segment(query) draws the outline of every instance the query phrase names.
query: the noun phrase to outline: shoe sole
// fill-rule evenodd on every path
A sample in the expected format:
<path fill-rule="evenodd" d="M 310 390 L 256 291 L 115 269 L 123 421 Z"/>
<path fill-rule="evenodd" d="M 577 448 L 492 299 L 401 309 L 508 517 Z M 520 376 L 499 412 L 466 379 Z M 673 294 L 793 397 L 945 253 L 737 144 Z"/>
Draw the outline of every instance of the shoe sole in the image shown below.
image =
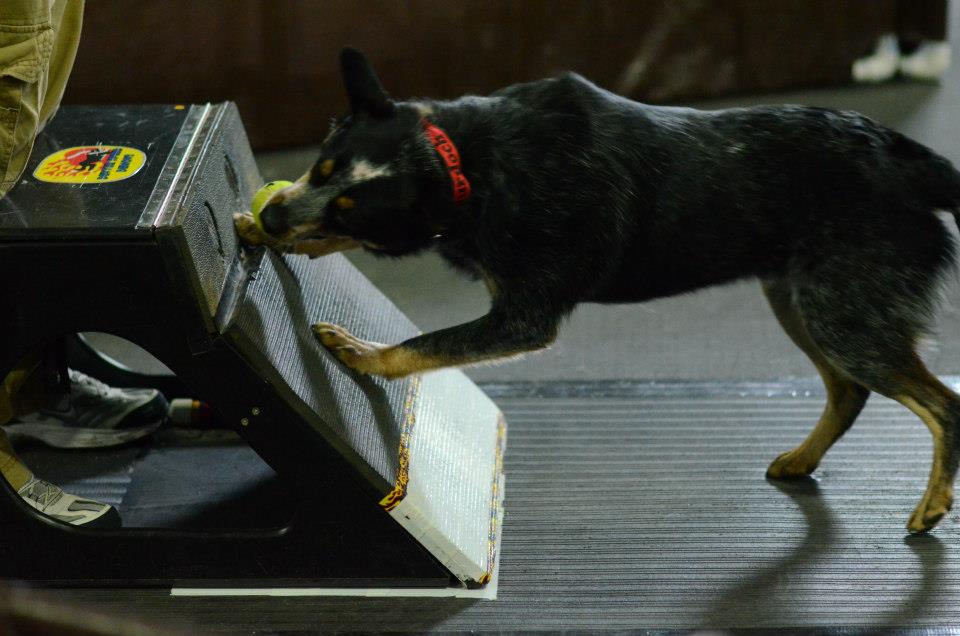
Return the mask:
<path fill-rule="evenodd" d="M 25 504 L 38 514 L 60 523 L 75 527 L 103 529 L 115 529 L 123 526 L 118 510 L 114 506 L 91 499 L 66 492 L 55 485 L 41 479 L 33 478 L 22 487 L 17 493 Z M 44 493 L 56 491 L 57 496 L 54 501 L 47 504 L 43 504 L 33 497 L 38 495 L 34 490 L 36 484 L 42 485 Z M 100 512 L 94 518 L 83 512 L 94 512 L 87 505 L 93 505 Z M 75 505 L 79 506 L 74 510 Z"/>
<path fill-rule="evenodd" d="M 102 515 L 87 523 L 81 524 L 67 524 L 75 527 L 106 530 L 109 529 L 118 529 L 122 527 L 122 521 L 117 509 L 112 506 Z"/>
<path fill-rule="evenodd" d="M 126 415 L 124 419 L 149 417 L 153 420 L 142 426 L 114 428 L 86 428 L 66 426 L 62 424 L 46 424 L 34 422 L 19 423 L 15 422 L 1 426 L 12 441 L 27 439 L 35 440 L 52 447 L 62 449 L 103 448 L 119 446 L 138 440 L 151 434 L 163 425 L 167 418 L 168 404 L 161 396 L 158 400 L 141 405 Z"/>
<path fill-rule="evenodd" d="M 72 428 L 59 425 L 27 424 L 9 424 L 2 427 L 12 441 L 27 439 L 35 440 L 54 448 L 64 449 L 97 448 L 120 446 L 140 439 L 149 435 L 158 429 L 163 424 L 162 420 L 140 427 L 116 430 Z"/>

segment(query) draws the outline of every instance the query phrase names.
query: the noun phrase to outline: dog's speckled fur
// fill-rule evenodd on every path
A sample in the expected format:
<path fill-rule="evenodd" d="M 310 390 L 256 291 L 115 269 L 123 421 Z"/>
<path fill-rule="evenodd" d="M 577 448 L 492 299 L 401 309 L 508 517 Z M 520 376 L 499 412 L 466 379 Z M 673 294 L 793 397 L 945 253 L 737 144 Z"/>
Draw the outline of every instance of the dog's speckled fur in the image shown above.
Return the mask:
<path fill-rule="evenodd" d="M 934 211 L 960 209 L 960 173 L 931 150 L 857 113 L 796 106 L 746 108 L 714 111 L 648 106 L 612 94 L 573 74 L 511 86 L 486 97 L 470 96 L 451 101 L 392 101 L 361 54 L 348 48 L 340 59 L 352 111 L 337 121 L 298 196 L 286 201 L 281 193 L 264 214 L 265 226 L 285 243 L 330 236 L 347 237 L 379 254 L 398 256 L 433 248 L 455 267 L 485 281 L 493 299 L 489 314 L 469 323 L 418 336 L 398 345 L 365 345 L 337 326 L 321 325 L 317 335 L 350 367 L 391 377 L 441 367 L 493 360 L 548 346 L 563 319 L 579 302 L 637 302 L 749 277 L 761 279 L 779 321 L 818 368 L 828 388 L 829 402 L 819 424 L 800 447 L 779 457 L 769 468 L 771 477 L 800 477 L 812 472 L 828 448 L 852 424 L 871 390 L 893 397 L 912 409 L 930 428 L 936 443 L 930 485 L 908 525 L 912 532 L 928 531 L 950 508 L 960 440 L 960 399 L 926 371 L 915 352 L 916 340 L 927 331 L 942 277 L 954 261 L 954 243 Z M 453 203 L 449 178 L 421 129 L 424 114 L 457 144 L 473 195 L 463 204 Z M 354 204 L 343 210 L 335 202 L 346 195 Z M 327 177 L 319 167 L 332 159 L 334 168 Z"/>

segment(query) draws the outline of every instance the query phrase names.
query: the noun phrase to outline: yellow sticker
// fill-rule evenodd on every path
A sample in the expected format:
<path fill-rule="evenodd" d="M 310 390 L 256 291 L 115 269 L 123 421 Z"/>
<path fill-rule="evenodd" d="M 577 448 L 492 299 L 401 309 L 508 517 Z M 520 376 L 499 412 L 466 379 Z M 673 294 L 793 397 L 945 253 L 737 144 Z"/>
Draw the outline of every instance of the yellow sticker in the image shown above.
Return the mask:
<path fill-rule="evenodd" d="M 135 175 L 143 166 L 146 160 L 146 155 L 138 149 L 121 146 L 99 145 L 73 147 L 61 150 L 48 156 L 42 160 L 34 172 L 34 177 L 41 181 L 56 183 L 92 184 L 119 181 Z"/>

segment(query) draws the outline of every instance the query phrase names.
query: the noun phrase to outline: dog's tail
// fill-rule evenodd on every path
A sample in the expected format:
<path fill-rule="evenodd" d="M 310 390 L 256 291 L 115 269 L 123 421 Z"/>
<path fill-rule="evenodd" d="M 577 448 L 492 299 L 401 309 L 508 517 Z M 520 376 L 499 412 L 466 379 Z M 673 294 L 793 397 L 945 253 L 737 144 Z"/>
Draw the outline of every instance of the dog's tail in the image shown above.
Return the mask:
<path fill-rule="evenodd" d="M 905 177 L 905 187 L 912 199 L 928 209 L 942 210 L 952 212 L 960 228 L 960 173 L 949 160 L 941 156 L 926 146 L 898 133 L 893 132 L 889 150 L 899 165 L 901 174 Z"/>

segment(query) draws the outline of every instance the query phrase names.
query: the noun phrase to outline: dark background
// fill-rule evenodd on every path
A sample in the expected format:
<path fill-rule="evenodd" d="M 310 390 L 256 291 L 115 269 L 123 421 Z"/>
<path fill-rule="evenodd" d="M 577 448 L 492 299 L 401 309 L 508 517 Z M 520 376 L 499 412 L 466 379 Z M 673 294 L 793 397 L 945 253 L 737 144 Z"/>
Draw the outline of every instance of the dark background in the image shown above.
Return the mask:
<path fill-rule="evenodd" d="M 396 96 L 454 97 L 466 93 L 484 94 L 508 84 L 573 69 L 612 91 L 643 101 L 658 103 L 851 83 L 851 62 L 871 51 L 880 33 L 899 32 L 904 39 L 944 39 L 946 0 L 650 0 L 551 1 L 547 0 L 407 0 L 237 0 L 226 2 L 183 0 L 133 4 L 129 0 L 97 0 L 87 3 L 84 32 L 65 102 L 95 104 L 150 102 L 198 102 L 228 100 L 237 101 L 255 149 L 315 143 L 325 134 L 328 119 L 345 108 L 335 57 L 345 43 L 365 50 L 391 93 Z"/>

